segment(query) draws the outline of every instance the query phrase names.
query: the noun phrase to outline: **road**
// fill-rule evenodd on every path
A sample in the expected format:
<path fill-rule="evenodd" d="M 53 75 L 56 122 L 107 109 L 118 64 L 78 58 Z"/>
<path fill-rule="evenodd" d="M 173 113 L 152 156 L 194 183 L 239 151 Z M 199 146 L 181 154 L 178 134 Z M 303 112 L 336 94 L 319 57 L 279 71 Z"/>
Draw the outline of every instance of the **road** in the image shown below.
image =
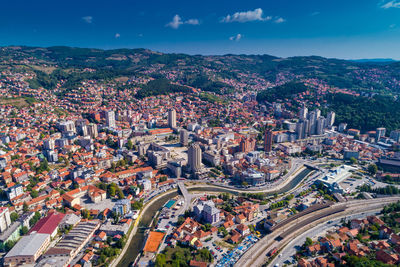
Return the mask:
<path fill-rule="evenodd" d="M 328 208 L 316 211 L 301 217 L 276 230 L 263 238 L 247 251 L 238 261 L 235 266 L 246 267 L 260 266 L 264 264 L 266 260 L 266 255 L 269 250 L 274 247 L 279 249 L 282 248 L 300 233 L 304 232 L 312 228 L 321 223 L 323 223 L 341 216 L 374 210 L 390 203 L 399 201 L 400 197 L 392 197 L 388 198 L 382 198 L 378 199 L 350 201 L 344 204 L 344 203 L 335 204 Z M 343 211 L 339 210 L 343 207 Z M 283 237 L 280 239 L 277 237 Z"/>
<path fill-rule="evenodd" d="M 219 183 L 213 183 L 217 186 L 230 189 L 241 193 L 245 192 L 249 193 L 266 193 L 273 192 L 279 190 L 285 186 L 299 173 L 307 167 L 303 166 L 306 164 L 312 166 L 313 164 L 303 159 L 294 158 L 293 160 L 292 158 L 292 165 L 290 169 L 286 175 L 277 181 L 273 183 L 269 183 L 265 185 L 257 187 L 251 187 L 244 189 L 239 189 L 235 186 L 231 186 Z"/>
<path fill-rule="evenodd" d="M 369 212 L 361 212 L 355 213 L 349 216 L 342 216 L 335 219 L 331 221 L 322 223 L 311 229 L 303 233 L 296 237 L 287 244 L 280 253 L 281 257 L 276 257 L 268 266 L 282 266 L 292 261 L 292 257 L 297 253 L 297 248 L 302 246 L 306 240 L 307 236 L 313 239 L 316 237 L 340 224 L 342 219 L 346 218 L 347 219 L 357 219 L 361 217 L 365 217 L 375 215 L 379 213 L 378 211 L 373 211 Z"/>
<path fill-rule="evenodd" d="M 181 193 L 184 197 L 184 207 L 183 212 L 189 209 L 191 204 L 192 196 L 188 191 L 186 187 L 182 181 L 178 181 L 177 184 Z"/>

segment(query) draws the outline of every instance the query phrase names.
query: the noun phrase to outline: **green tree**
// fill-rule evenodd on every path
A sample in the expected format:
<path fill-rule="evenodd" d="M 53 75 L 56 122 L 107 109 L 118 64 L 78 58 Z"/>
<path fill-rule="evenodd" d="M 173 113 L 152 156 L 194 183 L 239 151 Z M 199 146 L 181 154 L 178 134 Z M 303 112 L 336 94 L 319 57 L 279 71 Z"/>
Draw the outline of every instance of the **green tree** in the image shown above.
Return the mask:
<path fill-rule="evenodd" d="M 211 262 L 213 261 L 213 257 L 211 253 L 208 249 L 204 248 L 199 250 L 197 256 L 196 254 L 196 259 L 200 261 L 207 262 Z"/>
<path fill-rule="evenodd" d="M 20 234 L 21 236 L 27 234 L 29 230 L 26 226 L 23 226 L 20 230 Z"/>
<path fill-rule="evenodd" d="M 87 209 L 83 209 L 81 212 L 82 217 L 85 219 L 90 219 L 90 213 Z"/>
<path fill-rule="evenodd" d="M 5 249 L 7 252 L 11 250 L 14 246 L 16 242 L 11 240 L 10 240 L 6 242 L 5 245 Z"/>
<path fill-rule="evenodd" d="M 12 222 L 15 222 L 19 217 L 18 213 L 14 212 L 13 211 L 10 215 L 10 218 Z"/>
<path fill-rule="evenodd" d="M 143 199 L 138 200 L 140 201 L 135 201 L 131 206 L 133 210 L 140 210 L 143 206 Z"/>
<path fill-rule="evenodd" d="M 157 267 L 162 267 L 166 266 L 166 258 L 165 254 L 159 253 L 161 254 L 158 254 L 156 258 L 155 265 Z"/>
<path fill-rule="evenodd" d="M 37 198 L 39 195 L 37 191 L 36 190 L 32 190 L 30 194 L 32 198 Z"/>
<path fill-rule="evenodd" d="M 117 193 L 119 199 L 124 199 L 125 197 L 121 189 L 119 187 Z"/>
<path fill-rule="evenodd" d="M 373 176 L 376 174 L 378 169 L 376 164 L 372 164 L 368 165 L 367 169 L 369 173 Z"/>
<path fill-rule="evenodd" d="M 113 162 L 112 161 L 111 168 L 111 172 L 115 172 L 116 170 L 116 164 Z"/>
<path fill-rule="evenodd" d="M 111 196 L 115 196 L 116 192 L 116 188 L 114 186 L 110 186 L 109 189 L 109 195 Z"/>
<path fill-rule="evenodd" d="M 24 202 L 23 205 L 23 212 L 25 213 L 29 211 L 29 208 L 26 202 Z"/>
<path fill-rule="evenodd" d="M 355 164 L 357 164 L 357 159 L 353 157 L 352 157 L 348 160 L 350 160 L 350 163 L 354 165 Z"/>
<path fill-rule="evenodd" d="M 133 148 L 133 144 L 131 140 L 132 139 L 129 139 L 126 145 L 126 147 L 130 150 L 134 149 Z"/>

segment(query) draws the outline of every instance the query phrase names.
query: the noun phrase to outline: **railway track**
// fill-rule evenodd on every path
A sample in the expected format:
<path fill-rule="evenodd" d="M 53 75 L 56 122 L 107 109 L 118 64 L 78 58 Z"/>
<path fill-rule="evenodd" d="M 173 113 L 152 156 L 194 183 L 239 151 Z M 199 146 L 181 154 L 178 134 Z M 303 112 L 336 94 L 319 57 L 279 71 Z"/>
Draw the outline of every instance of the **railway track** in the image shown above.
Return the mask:
<path fill-rule="evenodd" d="M 368 209 L 376 209 L 388 204 L 400 201 L 400 197 L 389 197 L 387 198 L 364 200 L 359 200 L 336 204 L 329 202 L 314 207 L 310 207 L 311 211 L 307 212 L 299 213 L 276 225 L 270 228 L 271 233 L 262 239 L 246 252 L 235 265 L 243 267 L 247 266 L 251 267 L 256 266 L 255 261 L 261 257 L 265 259 L 266 251 L 271 250 L 271 246 L 280 250 L 279 242 L 317 221 L 327 218 L 336 214 L 341 215 L 347 212 L 350 212 L 354 210 L 362 211 L 363 208 Z"/>

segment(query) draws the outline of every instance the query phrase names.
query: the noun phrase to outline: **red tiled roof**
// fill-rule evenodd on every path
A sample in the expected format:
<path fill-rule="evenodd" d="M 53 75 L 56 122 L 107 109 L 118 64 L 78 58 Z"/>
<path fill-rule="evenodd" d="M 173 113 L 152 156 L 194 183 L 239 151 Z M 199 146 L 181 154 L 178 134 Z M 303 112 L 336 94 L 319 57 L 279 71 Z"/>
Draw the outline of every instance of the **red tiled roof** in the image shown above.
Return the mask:
<path fill-rule="evenodd" d="M 33 232 L 48 234 L 52 234 L 55 230 L 63 218 L 64 218 L 65 214 L 56 212 L 54 212 L 43 218 L 38 221 L 35 225 L 30 231 L 30 233 Z"/>

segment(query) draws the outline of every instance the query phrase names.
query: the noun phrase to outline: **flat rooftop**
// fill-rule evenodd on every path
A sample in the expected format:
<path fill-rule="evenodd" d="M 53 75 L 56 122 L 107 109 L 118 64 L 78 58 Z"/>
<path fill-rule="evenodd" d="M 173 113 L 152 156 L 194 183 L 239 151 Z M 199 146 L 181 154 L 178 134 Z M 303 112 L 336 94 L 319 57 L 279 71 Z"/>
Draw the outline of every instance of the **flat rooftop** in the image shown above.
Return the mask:
<path fill-rule="evenodd" d="M 320 178 L 318 180 L 323 183 L 330 186 L 337 184 L 343 181 L 348 178 L 352 175 L 351 170 L 356 170 L 356 168 L 350 166 L 344 165 L 341 166 L 333 170 L 331 170 L 327 173 L 322 174 Z"/>
<path fill-rule="evenodd" d="M 35 255 L 40 248 L 46 241 L 46 240 L 50 238 L 49 234 L 36 233 L 32 233 L 32 234 L 25 236 L 22 237 L 13 248 L 9 251 L 5 257 L 26 256 L 31 256 Z"/>

